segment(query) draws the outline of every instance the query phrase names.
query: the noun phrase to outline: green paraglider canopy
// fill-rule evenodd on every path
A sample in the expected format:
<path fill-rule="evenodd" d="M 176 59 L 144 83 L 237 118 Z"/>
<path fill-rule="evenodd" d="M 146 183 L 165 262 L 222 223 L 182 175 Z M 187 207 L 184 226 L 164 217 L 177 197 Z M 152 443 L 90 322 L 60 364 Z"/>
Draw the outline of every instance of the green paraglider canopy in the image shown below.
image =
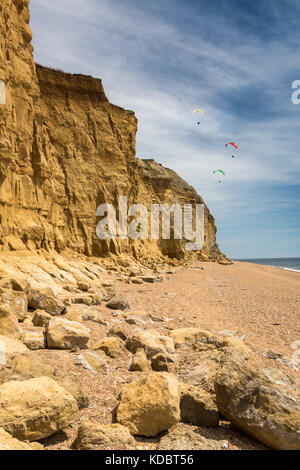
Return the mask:
<path fill-rule="evenodd" d="M 213 172 L 214 174 L 218 172 L 219 172 L 225 176 L 226 174 L 223 170 L 219 169 L 218 169 Z"/>

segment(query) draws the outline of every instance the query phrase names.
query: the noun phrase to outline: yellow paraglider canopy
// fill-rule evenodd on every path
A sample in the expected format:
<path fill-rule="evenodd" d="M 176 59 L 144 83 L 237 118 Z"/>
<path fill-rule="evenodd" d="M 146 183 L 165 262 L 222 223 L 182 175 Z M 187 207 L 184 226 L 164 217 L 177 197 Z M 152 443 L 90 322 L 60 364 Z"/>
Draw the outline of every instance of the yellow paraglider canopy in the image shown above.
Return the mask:
<path fill-rule="evenodd" d="M 207 114 L 207 112 L 205 110 L 201 109 L 195 109 L 193 112 L 193 114 L 199 112 L 201 112 L 205 114 L 206 116 Z"/>

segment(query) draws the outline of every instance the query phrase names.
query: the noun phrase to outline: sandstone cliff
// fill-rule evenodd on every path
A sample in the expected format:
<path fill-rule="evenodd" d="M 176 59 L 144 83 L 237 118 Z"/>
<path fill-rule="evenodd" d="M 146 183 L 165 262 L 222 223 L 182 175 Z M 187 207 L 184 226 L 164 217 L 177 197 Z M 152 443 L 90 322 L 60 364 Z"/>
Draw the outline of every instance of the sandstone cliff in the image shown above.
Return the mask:
<path fill-rule="evenodd" d="M 152 161 L 137 160 L 135 153 L 135 140 L 137 128 L 137 120 L 133 112 L 125 110 L 110 103 L 105 94 L 101 81 L 88 76 L 71 75 L 34 64 L 31 31 L 29 25 L 29 0 L 6 0 L 5 4 L 0 6 L 0 78 L 6 85 L 6 104 L 0 107 L 0 250 L 33 250 L 40 249 L 61 251 L 70 250 L 94 256 L 115 255 L 126 253 L 143 258 L 158 259 L 165 255 L 181 259 L 192 255 L 187 253 L 182 241 L 142 241 L 118 240 L 98 241 L 95 229 L 97 223 L 96 208 L 100 203 L 111 203 L 117 206 L 120 195 L 128 197 L 128 204 L 141 203 L 148 205 L 152 203 L 188 203 L 203 202 L 196 192 L 175 173 Z M 209 211 L 205 206 L 205 245 L 199 257 L 219 258 L 223 256 L 217 248 L 215 222 Z"/>

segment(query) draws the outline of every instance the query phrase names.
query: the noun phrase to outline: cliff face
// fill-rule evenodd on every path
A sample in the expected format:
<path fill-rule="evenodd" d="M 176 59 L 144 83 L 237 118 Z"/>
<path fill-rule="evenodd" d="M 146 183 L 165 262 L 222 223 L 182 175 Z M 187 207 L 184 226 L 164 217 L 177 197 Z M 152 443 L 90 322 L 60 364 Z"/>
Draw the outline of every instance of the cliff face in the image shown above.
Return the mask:
<path fill-rule="evenodd" d="M 197 193 L 193 187 L 189 185 L 175 172 L 162 166 L 154 160 L 143 160 L 137 159 L 137 167 L 139 178 L 142 182 L 138 185 L 140 189 L 139 194 L 140 200 L 149 207 L 152 204 L 166 204 L 170 207 L 174 204 L 179 204 L 182 208 L 185 204 L 189 204 L 193 207 L 197 204 L 204 204 L 204 246 L 201 252 L 201 256 L 204 260 L 208 256 L 214 259 L 224 256 L 220 252 L 216 244 L 216 228 L 214 219 L 203 200 Z M 184 241 L 172 239 L 170 240 L 161 240 L 157 242 L 156 247 L 163 254 L 173 258 L 183 259 L 194 254 L 186 251 Z M 193 215 L 193 226 L 195 229 L 195 212 Z"/>
<path fill-rule="evenodd" d="M 102 256 L 108 254 L 130 253 L 135 256 L 157 259 L 165 255 L 183 259 L 187 254 L 182 241 L 175 240 L 163 241 L 98 240 L 95 229 L 97 224 L 96 209 L 101 203 L 110 203 L 117 207 L 119 196 L 128 196 L 128 205 L 142 203 L 150 207 L 151 203 L 199 203 L 203 202 L 196 192 L 175 173 L 152 161 L 142 161 L 135 158 L 135 141 L 137 122 L 134 113 L 113 105 L 107 99 L 100 80 L 80 75 L 72 75 L 35 65 L 33 58 L 29 22 L 28 0 L 6 0 L 5 5 L 0 6 L 0 35 L 1 47 L 0 78 L 6 85 L 7 104 L 0 106 L 0 250 L 39 249 L 62 251 L 68 249 L 89 255 Z M 214 258 L 222 256 L 215 245 L 215 226 L 213 218 L 205 206 L 205 245 L 202 253 Z"/>
<path fill-rule="evenodd" d="M 38 100 L 39 89 L 35 73 L 35 67 L 32 54 L 31 31 L 28 25 L 29 21 L 28 0 L 7 0 L 0 5 L 0 78 L 6 85 L 6 105 L 0 105 L 0 215 L 1 219 L 0 240 L 2 248 L 16 249 L 24 247 L 22 240 L 26 234 L 26 229 L 23 222 L 28 215 L 30 224 L 31 215 L 36 209 L 34 200 L 38 197 L 38 189 L 34 179 L 34 171 L 32 165 L 32 149 L 34 130 L 34 123 L 36 119 L 34 107 Z"/>

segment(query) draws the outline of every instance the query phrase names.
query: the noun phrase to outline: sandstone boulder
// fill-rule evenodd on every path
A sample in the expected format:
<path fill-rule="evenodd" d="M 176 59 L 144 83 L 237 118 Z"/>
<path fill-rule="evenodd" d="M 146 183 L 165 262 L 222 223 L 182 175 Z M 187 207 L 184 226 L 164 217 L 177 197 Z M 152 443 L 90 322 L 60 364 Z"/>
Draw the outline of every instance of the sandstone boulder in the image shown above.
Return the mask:
<path fill-rule="evenodd" d="M 89 339 L 90 330 L 80 323 L 71 321 L 64 319 L 58 318 L 54 318 L 50 320 L 47 326 L 46 334 L 47 342 L 47 347 L 51 349 L 72 349 L 77 347 L 81 349 L 86 349 Z"/>
<path fill-rule="evenodd" d="M 0 336 L 0 353 L 7 358 L 19 354 L 25 354 L 30 353 L 28 349 L 22 342 L 17 339 L 1 335 Z"/>
<path fill-rule="evenodd" d="M 163 281 L 163 277 L 161 276 L 142 276 L 141 278 L 143 282 L 150 283 L 161 283 Z"/>
<path fill-rule="evenodd" d="M 287 374 L 280 369 L 271 367 L 269 368 L 264 368 L 262 371 L 265 376 L 271 381 L 276 384 L 297 389 L 298 382 L 296 378 L 292 375 L 291 374 Z"/>
<path fill-rule="evenodd" d="M 251 356 L 252 352 L 239 338 L 235 337 L 228 337 L 221 335 L 216 335 L 208 331 L 197 328 L 183 328 L 181 329 L 177 329 L 170 332 L 170 336 L 173 338 L 176 348 L 184 344 L 189 344 L 194 345 L 194 349 L 198 351 L 203 351 L 216 348 L 219 349 L 227 347 L 237 348 L 246 360 Z"/>
<path fill-rule="evenodd" d="M 23 292 L 16 292 L 12 290 L 6 290 L 2 295 L 2 300 L 1 302 L 3 307 L 7 309 L 12 315 L 16 316 L 18 321 L 25 321 L 28 311 L 28 302 L 26 294 Z"/>
<path fill-rule="evenodd" d="M 45 335 L 44 331 L 40 330 L 41 331 L 31 331 L 23 333 L 21 338 L 22 342 L 26 345 L 28 349 L 32 350 L 36 350 L 45 349 L 46 345 L 46 342 Z"/>
<path fill-rule="evenodd" d="M 33 450 L 29 445 L 14 438 L 9 434 L 1 428 L 0 429 L 0 451 L 4 451 L 29 450 Z"/>
<path fill-rule="evenodd" d="M 82 290 L 83 291 L 88 291 L 90 288 L 90 284 L 86 282 L 78 282 L 77 285 L 78 289 Z"/>
<path fill-rule="evenodd" d="M 213 427 L 219 425 L 219 415 L 217 406 L 211 395 L 200 388 L 185 384 L 180 384 L 180 400 L 181 420 L 182 422 L 199 426 L 204 426 Z"/>
<path fill-rule="evenodd" d="M 90 403 L 89 397 L 88 396 L 84 391 L 81 386 L 77 383 L 72 382 L 67 379 L 63 378 L 62 380 L 61 376 L 58 380 L 59 385 L 67 391 L 76 400 L 79 410 L 85 409 L 89 407 Z"/>
<path fill-rule="evenodd" d="M 201 435 L 198 430 L 180 429 L 174 429 L 164 436 L 161 439 L 158 446 L 158 450 L 185 450 L 189 451 L 196 450 L 222 450 L 222 441 L 217 440 L 209 439 Z"/>
<path fill-rule="evenodd" d="M 98 352 L 94 351 L 87 351 L 82 354 L 78 355 L 76 360 L 76 364 L 81 366 L 90 371 L 94 373 L 99 373 L 105 375 L 108 373 L 108 367 L 107 363 L 105 359 L 105 355 L 102 351 Z"/>
<path fill-rule="evenodd" d="M 77 437 L 71 447 L 77 450 L 93 450 L 99 447 L 104 448 L 109 450 L 114 449 L 126 449 L 134 447 L 136 445 L 136 441 L 131 435 L 127 428 L 119 424 L 102 425 L 86 422 L 80 426 Z"/>
<path fill-rule="evenodd" d="M 124 342 L 126 341 L 129 335 L 129 327 L 127 328 L 123 326 L 112 326 L 109 330 L 107 334 L 109 336 L 114 336 L 118 337 Z"/>
<path fill-rule="evenodd" d="M 0 305 L 0 335 L 6 336 L 14 338 L 19 338 L 20 336 L 20 331 L 18 323 L 17 317 L 4 307 Z"/>
<path fill-rule="evenodd" d="M 92 297 L 92 305 L 101 305 L 101 304 L 103 300 L 103 294 L 101 293 L 96 293 L 98 292 L 94 293 L 93 293 L 91 297 Z"/>
<path fill-rule="evenodd" d="M 153 370 L 158 372 L 160 371 L 164 371 L 168 372 L 169 370 L 169 364 L 174 363 L 175 363 L 174 356 L 174 355 L 169 354 L 166 352 L 164 353 L 160 352 L 151 357 L 151 366 Z"/>
<path fill-rule="evenodd" d="M 85 321 L 89 321 L 105 326 L 107 326 L 107 322 L 103 319 L 103 313 L 92 309 L 88 310 L 84 310 L 86 311 L 82 314 L 82 319 Z"/>
<path fill-rule="evenodd" d="M 286 356 L 279 352 L 273 350 L 269 350 L 269 351 L 263 353 L 263 356 L 268 358 L 269 359 L 273 359 L 279 362 L 284 365 L 284 366 L 289 367 L 296 371 L 300 371 L 300 359 L 294 356 L 295 357 L 290 358 Z M 296 346 L 296 349 L 298 349 L 298 346 Z"/>
<path fill-rule="evenodd" d="M 192 343 L 192 348 L 185 354 L 180 356 L 179 362 L 176 366 L 176 372 L 180 380 L 185 383 L 200 387 L 215 397 L 214 381 L 216 375 L 226 362 L 231 361 L 239 362 L 244 365 L 247 359 L 251 356 L 252 352 L 237 338 L 233 338 L 219 337 L 206 332 L 201 339 L 200 335 L 197 342 Z"/>
<path fill-rule="evenodd" d="M 80 296 L 72 298 L 72 300 L 73 304 L 84 305 L 89 306 L 87 307 L 92 306 L 93 302 L 93 300 L 92 296 L 88 295 L 84 295 L 86 296 Z"/>
<path fill-rule="evenodd" d="M 147 312 L 143 311 L 129 311 L 131 312 L 127 312 L 123 315 L 127 323 L 139 326 L 143 326 L 147 324 L 147 323 L 151 323 L 151 319 L 149 314 Z"/>
<path fill-rule="evenodd" d="M 55 378 L 57 374 L 56 370 L 51 366 L 44 362 L 36 358 L 23 354 L 16 354 L 8 359 L 6 366 L 2 368 L 3 373 L 3 381 L 0 377 L 0 384 L 9 381 L 23 381 L 28 380 L 34 378 L 45 376 Z"/>
<path fill-rule="evenodd" d="M 116 297 L 116 290 L 115 286 L 111 283 L 110 282 L 108 283 L 102 283 L 103 288 L 104 286 L 103 296 L 103 300 L 107 302 L 108 302 L 115 297 Z M 124 301 L 124 298 L 123 299 Z"/>
<path fill-rule="evenodd" d="M 128 303 L 127 299 L 120 295 L 119 295 L 111 298 L 106 305 L 109 308 L 115 310 L 124 310 L 129 307 L 129 303 Z"/>
<path fill-rule="evenodd" d="M 143 348 L 145 351 L 148 358 L 150 358 L 156 354 L 160 353 L 160 352 L 172 354 L 175 352 L 173 339 L 169 337 L 162 335 L 156 330 L 143 330 L 134 332 L 133 335 L 127 338 L 126 344 L 126 348 L 134 354 L 138 349 Z"/>
<path fill-rule="evenodd" d="M 144 372 L 151 371 L 151 365 L 149 360 L 148 360 L 145 352 L 144 349 L 139 349 L 136 353 L 136 354 L 132 356 L 132 358 L 130 362 L 129 369 L 131 371 L 137 371 Z"/>
<path fill-rule="evenodd" d="M 33 325 L 37 327 L 42 327 L 47 326 L 47 325 L 49 321 L 52 317 L 50 314 L 42 310 L 36 310 L 34 313 L 34 315 L 32 321 Z"/>
<path fill-rule="evenodd" d="M 92 348 L 94 350 L 102 351 L 108 356 L 112 358 L 116 358 L 122 354 L 122 351 L 120 347 L 120 341 L 118 337 L 104 337 L 95 343 Z"/>
<path fill-rule="evenodd" d="M 29 283 L 26 277 L 17 277 L 15 274 L 15 277 L 11 279 L 11 286 L 13 290 L 19 292 L 23 292 L 26 294 L 27 294 L 29 287 Z"/>
<path fill-rule="evenodd" d="M 63 312 L 65 307 L 51 294 L 51 289 L 50 291 L 46 290 L 46 291 L 30 288 L 28 295 L 28 304 L 30 308 L 44 310 L 48 313 L 53 316 L 60 316 Z"/>
<path fill-rule="evenodd" d="M 79 322 L 79 323 L 83 321 L 82 313 L 77 309 L 72 306 L 67 306 L 65 312 L 65 313 L 63 316 L 64 319 L 75 322 Z"/>
<path fill-rule="evenodd" d="M 12 435 L 15 439 L 33 441 L 45 438 L 64 428 L 73 422 L 76 417 L 78 410 L 77 404 L 74 398 L 63 388 L 56 383 L 53 379 L 46 377 L 41 377 L 22 382 L 16 381 L 8 382 L 0 386 L 0 427 Z"/>
<path fill-rule="evenodd" d="M 67 390 L 75 399 L 78 405 L 79 409 L 85 408 L 88 406 L 89 400 L 79 385 L 79 384 L 66 380 L 65 377 L 60 375 L 59 371 L 48 364 L 36 358 L 26 355 L 18 355 L 8 359 L 6 366 L 0 369 L 0 384 L 11 381 L 26 381 L 33 378 L 44 377 L 49 377 L 58 381 L 59 385 Z"/>
<path fill-rule="evenodd" d="M 217 375 L 215 381 L 215 386 L 218 408 L 220 413 L 226 418 L 236 427 L 250 436 L 273 449 L 284 450 L 300 450 L 300 404 L 295 398 L 288 395 L 285 390 L 268 381 L 264 376 L 250 369 L 245 365 L 235 362 L 228 362 Z"/>
<path fill-rule="evenodd" d="M 143 284 L 144 281 L 140 278 L 138 276 L 137 278 L 134 278 L 132 279 L 132 283 L 135 284 L 139 285 Z"/>
<path fill-rule="evenodd" d="M 239 354 L 244 358 L 242 359 L 247 360 L 252 356 L 253 352 L 253 351 L 245 345 L 243 341 L 237 337 L 226 337 L 222 343 L 217 347 L 219 347 L 223 348 L 225 350 L 230 350 L 234 351 L 235 350 L 237 354 Z"/>
<path fill-rule="evenodd" d="M 167 430 L 180 420 L 180 400 L 179 383 L 174 375 L 166 373 L 152 373 L 147 376 L 131 383 L 124 387 L 121 394 L 121 401 L 117 413 L 117 419 L 119 423 L 129 428 L 132 435 L 138 435 L 150 437 L 155 436 Z"/>
<path fill-rule="evenodd" d="M 203 331 L 204 330 L 202 330 L 198 328 L 181 328 L 179 329 L 173 330 L 169 332 L 170 337 L 174 340 L 175 347 L 188 343 L 192 343 L 196 341 L 198 336 L 200 336 Z"/>

